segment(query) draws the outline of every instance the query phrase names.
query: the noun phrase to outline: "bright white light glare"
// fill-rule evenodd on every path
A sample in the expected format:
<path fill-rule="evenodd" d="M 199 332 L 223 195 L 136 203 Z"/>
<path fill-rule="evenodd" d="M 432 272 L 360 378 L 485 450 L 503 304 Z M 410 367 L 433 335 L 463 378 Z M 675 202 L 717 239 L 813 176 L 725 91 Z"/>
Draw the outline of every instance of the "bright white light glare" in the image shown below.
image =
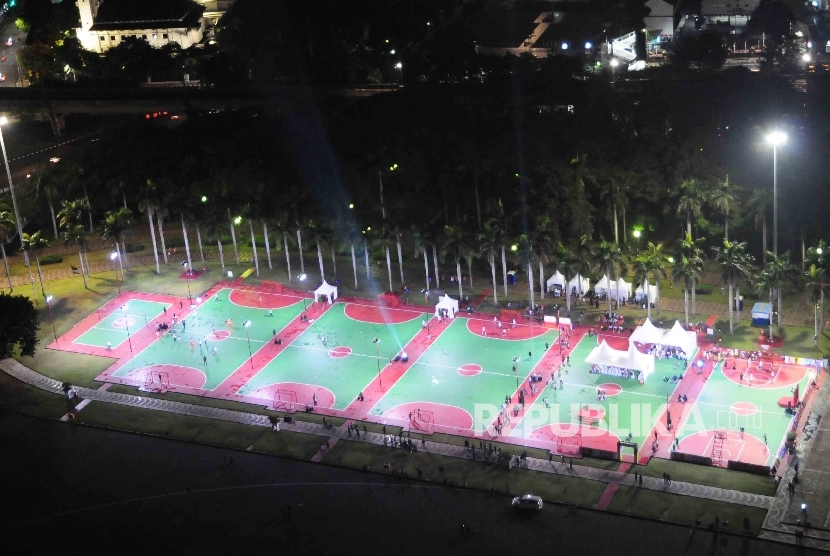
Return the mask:
<path fill-rule="evenodd" d="M 129 307 L 128 304 L 124 304 L 122 307 L 122 310 L 126 312 L 126 311 Z"/>
<path fill-rule="evenodd" d="M 251 325 L 251 321 L 249 320 L 247 320 L 243 322 L 243 324 L 246 328 L 250 326 Z"/>
<path fill-rule="evenodd" d="M 394 55 L 396 52 L 395 48 L 394 50 L 393 48 L 390 52 L 390 54 Z"/>
<path fill-rule="evenodd" d="M 3 116 L 4 117 L 0 117 L 0 125 L 5 125 L 9 122 L 8 121 L 7 117 Z M 828 42 L 830 42 L 829 40 Z"/>
<path fill-rule="evenodd" d="M 589 41 L 585 43 L 585 49 L 588 50 L 592 49 L 593 44 Z"/>
<path fill-rule="evenodd" d="M 116 252 L 112 252 L 110 255 L 110 259 L 112 260 L 116 260 L 114 259 L 118 258 L 118 253 Z"/>
<path fill-rule="evenodd" d="M 201 297 L 197 297 L 196 300 L 197 304 L 202 302 L 202 298 Z"/>
<path fill-rule="evenodd" d="M 617 59 L 612 59 L 610 63 L 610 64 L 612 67 L 616 67 L 620 64 L 619 63 Z"/>
<path fill-rule="evenodd" d="M 561 46 L 562 51 L 563 50 L 567 50 L 569 48 L 569 44 L 567 42 L 563 42 Z"/>
<path fill-rule="evenodd" d="M 48 295 L 46 299 L 47 303 L 50 303 L 52 301 L 53 297 L 52 295 Z"/>
<path fill-rule="evenodd" d="M 307 277 L 308 276 L 304 273 L 300 275 L 298 277 L 300 281 L 304 281 Z"/>
<path fill-rule="evenodd" d="M 782 144 L 787 141 L 787 137 L 785 133 L 778 131 L 774 131 L 776 132 L 769 133 L 766 138 L 767 142 L 775 146 Z"/>
<path fill-rule="evenodd" d="M 802 503 L 801 505 L 801 509 L 802 511 L 806 511 L 807 507 L 807 505 L 806 503 Z"/>
<path fill-rule="evenodd" d="M 807 47 L 808 49 L 813 47 L 813 43 L 810 41 L 807 42 Z"/>
<path fill-rule="evenodd" d="M 802 60 L 806 62 L 810 62 L 811 60 L 811 56 L 809 53 L 805 53 L 802 57 Z"/>
<path fill-rule="evenodd" d="M 823 254 L 823 249 L 819 247 L 819 248 L 816 249 L 816 253 L 820 255 Z"/>
<path fill-rule="evenodd" d="M 401 69 L 402 67 L 402 63 L 400 62 L 398 62 L 395 67 L 398 69 Z"/>

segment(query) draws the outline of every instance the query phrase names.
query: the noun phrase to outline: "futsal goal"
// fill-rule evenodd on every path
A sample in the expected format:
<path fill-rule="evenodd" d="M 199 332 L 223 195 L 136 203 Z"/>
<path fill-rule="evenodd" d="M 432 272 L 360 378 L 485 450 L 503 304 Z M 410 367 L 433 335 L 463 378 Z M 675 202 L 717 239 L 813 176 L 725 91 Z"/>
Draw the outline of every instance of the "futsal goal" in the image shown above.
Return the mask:
<path fill-rule="evenodd" d="M 145 376 L 144 384 L 141 390 L 161 393 L 169 390 L 169 376 L 168 372 L 151 370 Z"/>
<path fill-rule="evenodd" d="M 279 389 L 274 393 L 273 408 L 276 410 L 289 411 L 293 411 L 297 403 L 297 396 L 295 390 Z"/>
<path fill-rule="evenodd" d="M 433 412 L 424 410 L 418 410 L 413 412 L 410 421 L 410 430 L 416 430 L 423 433 L 429 434 L 433 432 L 434 424 L 434 417 Z"/>
<path fill-rule="evenodd" d="M 582 434 L 581 432 L 581 428 L 578 428 L 575 434 L 560 434 L 556 436 L 556 441 L 557 453 L 564 455 L 577 456 L 581 455 L 582 440 L 581 439 Z"/>

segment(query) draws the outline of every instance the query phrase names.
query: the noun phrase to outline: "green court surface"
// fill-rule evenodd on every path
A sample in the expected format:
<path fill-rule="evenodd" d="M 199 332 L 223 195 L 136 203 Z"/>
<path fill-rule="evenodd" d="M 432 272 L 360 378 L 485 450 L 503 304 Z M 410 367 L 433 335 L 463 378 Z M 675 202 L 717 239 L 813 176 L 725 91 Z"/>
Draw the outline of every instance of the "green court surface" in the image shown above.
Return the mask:
<path fill-rule="evenodd" d="M 330 391 L 334 399 L 333 409 L 345 409 L 378 374 L 378 362 L 381 369 L 421 330 L 421 318 L 429 318 L 428 314 L 419 315 L 413 312 L 413 320 L 395 324 L 376 324 L 354 320 L 345 314 L 346 304 L 336 303 L 269 363 L 239 391 L 239 395 L 251 395 L 259 389 L 275 384 L 286 383 L 302 383 L 324 388 Z M 337 357 L 330 356 L 330 349 L 334 353 L 341 352 L 348 355 Z M 377 345 L 371 341 L 375 338 L 381 340 Z M 325 335 L 325 346 L 321 339 Z"/>
<path fill-rule="evenodd" d="M 215 388 L 250 358 L 248 340 L 250 336 L 250 352 L 254 353 L 273 337 L 273 330 L 279 331 L 302 313 L 303 303 L 299 301 L 283 308 L 274 309 L 272 317 L 263 309 L 240 306 L 228 300 L 229 289 L 223 289 L 218 294 L 219 301 L 208 300 L 186 318 L 186 328 L 179 323 L 159 340 L 154 342 L 115 372 L 113 376 L 124 376 L 141 367 L 164 364 L 195 368 L 206 375 L 204 389 L 210 390 Z M 174 341 L 171 331 L 180 337 L 180 341 Z M 251 325 L 246 328 L 242 323 L 251 320 Z M 207 366 L 202 362 L 205 354 L 208 360 Z M 200 339 L 207 348 L 203 348 L 198 345 Z M 190 342 L 192 338 L 195 345 L 191 350 Z M 225 322 L 232 318 L 232 325 Z M 212 352 L 215 346 L 217 353 Z"/>
<path fill-rule="evenodd" d="M 516 340 L 505 340 L 499 337 L 480 336 L 469 331 L 467 319 L 455 319 L 407 372 L 383 397 L 371 411 L 372 415 L 380 415 L 397 406 L 414 403 L 432 403 L 458 407 L 473 416 L 476 404 L 487 404 L 500 405 L 506 396 L 514 393 L 517 386 L 517 378 L 512 369 L 514 357 L 519 357 L 518 369 L 519 381 L 525 378 L 544 355 L 545 342 L 553 346 L 559 332 L 551 329 L 532 339 Z M 552 369 L 537 368 L 536 372 L 548 376 Z"/>
<path fill-rule="evenodd" d="M 579 423 L 578 411 L 587 403 L 590 408 L 600 410 L 604 415 L 595 426 L 606 429 L 622 440 L 631 432 L 633 441 L 642 446 L 653 425 L 665 405 L 667 392 L 670 397 L 678 384 L 666 383 L 663 378 L 683 374 L 685 367 L 675 359 L 655 359 L 655 371 L 643 385 L 635 379 L 588 372 L 591 366 L 585 360 L 597 343 L 596 339 L 585 335 L 570 354 L 572 366 L 563 368 L 561 378 L 563 387 L 556 383 L 557 391 L 550 388 L 537 398 L 523 419 L 516 424 L 512 435 L 518 437 L 529 437 L 535 429 L 549 425 Z M 607 395 L 605 402 L 597 402 L 597 389 L 601 384 Z M 619 392 L 611 395 L 615 388 L 607 385 L 619 385 Z M 546 397 L 551 407 L 547 409 L 543 403 Z"/>
<path fill-rule="evenodd" d="M 172 304 L 138 300 L 132 300 L 126 304 L 126 309 L 118 308 L 89 330 L 77 338 L 73 343 L 106 348 L 109 341 L 113 349 L 128 339 L 128 333 L 135 333 L 149 322 L 162 314 L 165 308 L 170 308 Z"/>

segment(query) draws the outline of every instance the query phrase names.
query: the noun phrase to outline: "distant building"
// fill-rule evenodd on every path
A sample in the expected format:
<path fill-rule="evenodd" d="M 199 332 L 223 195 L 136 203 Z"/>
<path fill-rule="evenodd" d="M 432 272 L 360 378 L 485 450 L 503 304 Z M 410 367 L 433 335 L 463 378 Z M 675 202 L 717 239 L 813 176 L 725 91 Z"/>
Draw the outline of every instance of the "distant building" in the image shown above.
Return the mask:
<path fill-rule="evenodd" d="M 178 43 L 183 49 L 201 43 L 206 33 L 229 7 L 234 0 L 75 0 L 80 14 L 81 27 L 76 29 L 77 37 L 85 49 L 101 53 L 116 46 L 128 36 L 144 40 L 156 48 L 171 43 Z"/>
<path fill-rule="evenodd" d="M 644 23 L 650 40 L 658 37 L 672 37 L 674 28 L 673 20 L 674 14 L 674 6 L 663 0 L 647 0 L 646 7 L 650 9 L 649 15 L 644 18 Z"/>
<path fill-rule="evenodd" d="M 719 23 L 723 25 L 728 25 L 733 28 L 745 28 L 748 21 L 752 13 L 758 6 L 760 0 L 702 0 L 700 15 L 706 18 L 709 23 Z"/>

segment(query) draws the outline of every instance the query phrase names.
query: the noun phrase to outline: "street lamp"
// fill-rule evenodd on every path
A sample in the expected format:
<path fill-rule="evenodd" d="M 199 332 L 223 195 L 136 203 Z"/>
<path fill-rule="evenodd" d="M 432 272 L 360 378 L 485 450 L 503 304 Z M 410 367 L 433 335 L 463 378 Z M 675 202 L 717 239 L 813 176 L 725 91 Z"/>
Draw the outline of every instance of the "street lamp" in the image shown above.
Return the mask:
<path fill-rule="evenodd" d="M 249 353 L 250 365 L 252 370 L 254 369 L 252 357 L 252 351 L 250 342 L 249 331 L 249 327 L 251 323 L 250 319 L 243 322 L 243 326 L 245 327 L 248 346 L 249 348 Z"/>
<path fill-rule="evenodd" d="M 372 341 L 376 347 L 376 356 L 378 375 L 380 387 L 382 391 L 382 378 L 380 372 L 379 351 L 379 347 L 380 339 L 376 337 Z"/>
<path fill-rule="evenodd" d="M 639 241 L 642 235 L 642 231 L 638 229 L 634 229 L 632 233 L 633 237 L 637 240 L 637 247 L 639 250 Z"/>
<path fill-rule="evenodd" d="M 298 278 L 301 284 L 301 288 L 307 277 L 308 276 L 304 273 L 298 276 Z M 303 301 L 304 307 L 303 312 L 307 311 L 306 310 L 306 299 L 303 295 Z"/>
<path fill-rule="evenodd" d="M 51 303 L 53 297 L 52 295 L 48 295 L 46 299 L 47 304 L 49 308 L 50 318 L 53 330 L 55 340 L 56 344 L 58 340 L 57 337 L 52 310 Z"/>
<path fill-rule="evenodd" d="M 399 70 L 400 76 L 400 81 L 402 84 L 402 70 L 403 64 L 400 62 L 398 62 L 395 66 L 395 68 Z"/>
<path fill-rule="evenodd" d="M 131 338 L 129 328 L 129 324 L 127 314 L 128 304 L 124 304 L 121 308 L 124 316 L 124 322 L 126 330 L 127 330 L 129 347 L 132 355 L 133 349 L 131 342 Z"/>
<path fill-rule="evenodd" d="M 615 58 L 613 58 L 610 62 L 610 63 L 612 70 L 612 77 L 616 76 L 615 75 L 615 70 L 616 68 L 619 64 L 618 60 Z"/>
<path fill-rule="evenodd" d="M 516 382 L 517 386 L 516 387 L 518 393 L 519 385 L 519 381 L 518 366 L 520 359 L 519 357 L 514 357 L 512 360 L 514 364 L 513 365 L 513 371 L 516 376 Z"/>
<path fill-rule="evenodd" d="M 5 116 L 0 118 L 0 148 L 2 152 L 6 170 L 16 223 L 18 236 L 22 238 L 23 228 L 23 224 L 20 215 L 15 191 L 9 166 L 9 162 L 7 156 L 2 131 L 2 127 L 8 123 L 8 120 Z M 29 267 L 30 265 L 27 249 L 23 251 L 25 267 Z"/>
<path fill-rule="evenodd" d="M 777 247 L 778 236 L 777 203 L 777 147 L 785 143 L 787 139 L 786 133 L 778 131 L 767 134 L 766 141 L 773 146 L 773 253 L 777 256 L 778 252 Z"/>

